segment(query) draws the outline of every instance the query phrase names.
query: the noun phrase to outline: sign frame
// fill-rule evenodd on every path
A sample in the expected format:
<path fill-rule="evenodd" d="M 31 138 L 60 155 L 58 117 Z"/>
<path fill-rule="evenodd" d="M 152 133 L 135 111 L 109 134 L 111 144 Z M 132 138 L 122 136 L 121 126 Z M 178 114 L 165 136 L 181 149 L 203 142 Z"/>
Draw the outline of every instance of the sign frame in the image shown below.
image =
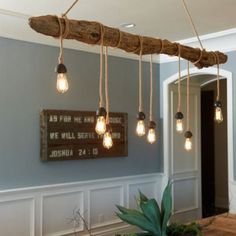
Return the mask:
<path fill-rule="evenodd" d="M 111 112 L 110 115 L 111 126 L 113 130 L 113 135 L 117 134 L 116 139 L 113 140 L 114 144 L 109 150 L 104 148 L 102 144 L 102 140 L 101 136 L 97 135 L 95 131 L 96 112 L 90 111 L 43 109 L 40 113 L 40 157 L 41 161 L 58 161 L 71 160 L 94 159 L 118 157 L 128 157 L 128 113 L 118 112 Z M 84 133 L 86 138 L 78 139 L 79 134 L 83 135 Z M 82 130 L 88 132 L 78 132 Z M 54 140 L 50 140 L 53 136 Z M 61 140 L 63 136 L 64 140 Z"/>

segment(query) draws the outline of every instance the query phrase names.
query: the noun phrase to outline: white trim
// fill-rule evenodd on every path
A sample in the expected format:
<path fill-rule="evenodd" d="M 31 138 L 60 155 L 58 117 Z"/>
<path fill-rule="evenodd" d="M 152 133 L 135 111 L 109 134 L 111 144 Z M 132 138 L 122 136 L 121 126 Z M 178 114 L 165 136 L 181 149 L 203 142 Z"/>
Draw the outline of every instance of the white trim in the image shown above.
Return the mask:
<path fill-rule="evenodd" d="M 107 183 L 112 182 L 123 181 L 128 180 L 128 181 L 132 180 L 136 180 L 139 178 L 145 179 L 154 178 L 154 180 L 157 176 L 161 177 L 165 174 L 161 173 L 151 173 L 149 174 L 134 175 L 128 176 L 117 177 L 111 178 L 97 179 L 93 180 L 89 180 L 74 182 L 58 183 L 60 184 L 45 185 L 28 187 L 11 189 L 0 190 L 0 195 L 5 194 L 17 192 L 22 191 L 26 192 L 28 191 L 33 192 L 31 191 L 44 190 L 49 190 L 61 188 L 66 188 L 71 187 L 69 188 L 75 187 L 92 184 L 94 184 L 94 185 L 106 182 Z"/>
<path fill-rule="evenodd" d="M 203 35 L 200 36 L 201 41 L 202 40 L 206 40 L 222 37 L 234 34 L 236 34 L 236 28 L 233 28 L 225 30 L 212 33 Z M 177 41 L 178 43 L 183 44 L 188 44 L 198 42 L 198 39 L 195 37 L 191 37 L 193 38 L 189 38 Z"/>
<path fill-rule="evenodd" d="M 0 9 L 0 15 L 4 15 L 13 17 L 15 18 L 28 20 L 31 16 L 23 13 L 9 10 L 1 8 Z"/>
<path fill-rule="evenodd" d="M 233 173 L 234 169 L 233 150 L 233 89 L 232 72 L 225 70 L 221 69 L 220 74 L 221 78 L 227 78 L 227 111 L 228 139 L 228 173 L 229 191 L 229 195 L 231 192 L 231 185 L 230 183 L 234 182 L 234 178 Z M 169 173 L 169 150 L 168 146 L 169 134 L 169 123 L 168 125 L 169 117 L 169 96 L 168 89 L 169 85 L 178 79 L 178 72 L 166 79 L 163 83 L 163 140 L 163 144 L 164 152 L 163 150 L 164 158 L 164 172 L 168 177 Z M 217 68 L 205 68 L 200 70 L 196 68 L 190 68 L 190 75 L 199 75 L 204 74 L 217 75 Z M 182 76 L 187 76 L 187 69 L 180 72 Z"/>

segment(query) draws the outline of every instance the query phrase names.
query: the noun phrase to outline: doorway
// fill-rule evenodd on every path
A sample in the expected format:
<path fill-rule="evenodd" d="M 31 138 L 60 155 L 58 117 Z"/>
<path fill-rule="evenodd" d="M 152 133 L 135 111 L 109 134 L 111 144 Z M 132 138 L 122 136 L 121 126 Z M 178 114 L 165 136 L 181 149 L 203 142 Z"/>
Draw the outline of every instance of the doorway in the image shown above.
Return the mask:
<path fill-rule="evenodd" d="M 201 87 L 201 157 L 202 201 L 202 216 L 203 218 L 212 216 L 227 212 L 229 211 L 228 182 L 228 162 L 227 157 L 228 153 L 227 146 L 228 148 L 227 129 L 227 83 L 226 79 L 220 79 L 220 90 L 222 106 L 222 110 L 224 118 L 222 122 L 219 124 L 214 121 L 214 103 L 216 96 L 216 81 L 210 82 Z"/>
<path fill-rule="evenodd" d="M 216 68 L 210 68 L 198 70 L 197 68 L 190 68 L 191 84 L 196 89 L 191 88 L 193 92 L 192 99 L 195 103 L 193 107 L 199 107 L 199 111 L 195 110 L 198 117 L 191 119 L 194 120 L 199 120 L 194 124 L 198 127 L 192 127 L 195 129 L 194 142 L 195 147 L 193 150 L 192 157 L 188 158 L 178 154 L 175 149 L 176 144 L 172 143 L 175 139 L 173 135 L 174 128 L 173 117 L 176 111 L 173 105 L 176 102 L 175 91 L 170 92 L 170 88 L 178 80 L 178 73 L 175 74 L 166 79 L 163 83 L 163 123 L 164 171 L 166 177 L 165 181 L 166 183 L 170 177 L 173 181 L 173 205 L 175 213 L 174 219 L 181 222 L 195 220 L 202 217 L 202 193 L 201 180 L 202 176 L 201 171 L 202 171 L 201 164 L 201 115 L 200 117 L 201 109 L 201 85 L 205 85 L 216 80 L 216 76 L 217 72 Z M 227 147 L 228 151 L 227 153 L 228 167 L 227 165 L 228 175 L 227 184 L 229 193 L 233 187 L 230 182 L 233 180 L 233 118 L 232 73 L 228 71 L 221 69 L 220 72 L 221 79 L 226 77 L 227 93 L 227 109 L 225 118 L 227 121 L 228 130 L 227 135 Z M 183 81 L 187 74 L 187 70 L 181 71 Z M 202 77 L 200 83 L 196 82 L 196 79 Z M 199 90 L 199 99 L 198 97 L 196 88 Z M 184 161 L 177 160 L 180 158 L 184 159 Z M 180 143 L 180 139 L 176 139 Z"/>

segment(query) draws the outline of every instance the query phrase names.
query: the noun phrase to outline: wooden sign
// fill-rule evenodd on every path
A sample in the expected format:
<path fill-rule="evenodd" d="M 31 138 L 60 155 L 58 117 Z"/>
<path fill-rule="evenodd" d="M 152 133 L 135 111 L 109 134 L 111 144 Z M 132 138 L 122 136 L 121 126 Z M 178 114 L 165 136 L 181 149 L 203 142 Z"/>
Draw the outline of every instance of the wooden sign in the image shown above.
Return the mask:
<path fill-rule="evenodd" d="M 41 160 L 44 161 L 67 160 L 72 160 L 92 158 L 111 157 L 122 157 L 128 155 L 128 148 L 127 125 L 128 117 L 127 113 L 110 113 L 110 124 L 112 128 L 113 148 L 112 146 L 109 150 L 104 148 L 102 143 L 103 141 L 102 136 L 97 135 L 95 131 L 96 117 L 96 113 L 88 111 L 79 111 L 57 110 L 43 110 L 40 115 L 41 148 L 40 152 Z"/>

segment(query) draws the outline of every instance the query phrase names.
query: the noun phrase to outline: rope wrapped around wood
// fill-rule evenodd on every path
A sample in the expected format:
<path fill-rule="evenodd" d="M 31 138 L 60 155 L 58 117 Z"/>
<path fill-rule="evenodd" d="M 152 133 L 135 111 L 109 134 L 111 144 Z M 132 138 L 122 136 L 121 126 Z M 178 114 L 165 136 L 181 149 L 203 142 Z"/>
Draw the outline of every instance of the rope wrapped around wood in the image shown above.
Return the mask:
<path fill-rule="evenodd" d="M 140 47 L 139 36 L 135 35 L 110 27 L 103 25 L 105 33 L 104 36 L 104 46 L 116 47 L 125 51 L 129 53 L 133 53 L 139 55 L 141 49 L 137 50 Z M 100 28 L 100 23 L 96 22 L 85 21 L 79 20 L 73 20 L 69 20 L 69 32 L 66 39 L 74 39 L 79 41 L 85 43 L 93 45 L 99 44 L 101 36 Z M 160 53 L 172 56 L 178 55 L 178 43 L 173 43 L 165 39 L 164 40 L 157 38 L 142 36 L 143 40 L 143 48 L 142 55 L 153 54 L 160 54 Z M 217 64 L 215 57 L 212 52 L 209 52 L 205 50 L 201 50 L 201 52 L 199 48 L 193 48 L 185 45 L 181 45 L 181 58 L 185 59 L 195 64 L 197 68 L 209 67 Z M 45 16 L 33 17 L 29 19 L 29 26 L 37 32 L 48 36 L 57 37 L 59 36 L 59 24 L 56 16 L 50 15 Z M 218 56 L 219 60 L 219 64 L 223 64 L 227 62 L 227 55 L 218 51 L 214 51 Z M 60 19 L 62 26 L 64 32 L 65 23 L 63 19 Z"/>

